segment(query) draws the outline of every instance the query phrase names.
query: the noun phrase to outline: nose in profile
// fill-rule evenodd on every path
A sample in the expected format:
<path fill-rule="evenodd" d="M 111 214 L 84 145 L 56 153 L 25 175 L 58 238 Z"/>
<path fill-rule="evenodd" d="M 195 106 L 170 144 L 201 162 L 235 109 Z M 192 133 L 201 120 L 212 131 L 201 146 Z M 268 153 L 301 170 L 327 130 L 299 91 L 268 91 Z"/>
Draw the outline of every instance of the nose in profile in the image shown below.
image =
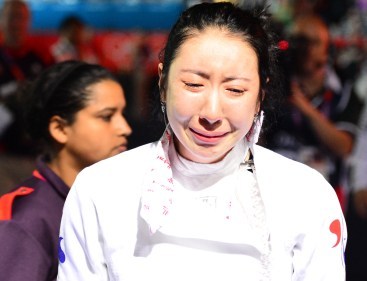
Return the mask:
<path fill-rule="evenodd" d="M 132 131 L 132 130 L 129 124 L 125 118 L 126 117 L 121 116 L 120 120 L 117 126 L 118 130 L 118 135 L 124 136 L 128 136 L 131 135 Z"/>

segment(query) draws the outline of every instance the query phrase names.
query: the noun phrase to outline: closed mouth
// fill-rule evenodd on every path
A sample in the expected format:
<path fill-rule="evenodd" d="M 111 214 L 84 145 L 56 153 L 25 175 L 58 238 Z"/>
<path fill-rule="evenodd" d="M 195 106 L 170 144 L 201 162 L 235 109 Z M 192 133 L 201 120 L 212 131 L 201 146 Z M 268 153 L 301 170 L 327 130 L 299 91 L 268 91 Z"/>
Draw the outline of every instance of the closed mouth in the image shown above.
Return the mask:
<path fill-rule="evenodd" d="M 192 129 L 189 130 L 193 133 L 193 134 L 195 138 L 201 142 L 208 144 L 214 144 L 216 143 L 228 134 L 229 133 L 217 133 L 209 134 L 196 131 Z"/>
<path fill-rule="evenodd" d="M 191 130 L 194 134 L 207 138 L 219 138 L 224 136 L 228 133 L 218 133 L 212 134 L 202 133 L 197 131 L 190 128 L 190 132 Z"/>
<path fill-rule="evenodd" d="M 122 151 L 128 150 L 127 149 L 127 143 L 123 143 L 121 144 L 116 147 L 117 150 Z"/>

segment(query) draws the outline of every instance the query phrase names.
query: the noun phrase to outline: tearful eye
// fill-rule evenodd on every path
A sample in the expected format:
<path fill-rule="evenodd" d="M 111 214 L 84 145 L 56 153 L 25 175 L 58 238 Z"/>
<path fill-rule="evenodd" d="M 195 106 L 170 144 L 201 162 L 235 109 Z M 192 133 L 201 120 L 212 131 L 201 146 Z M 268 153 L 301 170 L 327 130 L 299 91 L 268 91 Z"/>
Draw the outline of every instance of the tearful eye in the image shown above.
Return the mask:
<path fill-rule="evenodd" d="M 185 86 L 186 87 L 190 89 L 197 89 L 203 86 L 203 85 L 198 83 L 194 83 L 184 82 Z"/>
<path fill-rule="evenodd" d="M 246 90 L 234 88 L 230 88 L 226 90 L 236 95 L 241 95 L 246 92 L 244 91 Z"/>

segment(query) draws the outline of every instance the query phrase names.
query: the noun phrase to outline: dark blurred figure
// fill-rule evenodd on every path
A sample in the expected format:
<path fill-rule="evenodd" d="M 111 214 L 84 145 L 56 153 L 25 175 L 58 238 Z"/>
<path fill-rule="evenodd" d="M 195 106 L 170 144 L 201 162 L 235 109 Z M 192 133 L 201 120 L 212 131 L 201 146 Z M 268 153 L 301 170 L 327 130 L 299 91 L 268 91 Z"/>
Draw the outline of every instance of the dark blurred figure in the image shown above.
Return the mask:
<path fill-rule="evenodd" d="M 320 171 L 335 189 L 344 207 L 344 201 L 343 193 L 348 184 L 346 161 L 350 155 L 354 145 L 354 137 L 356 133 L 358 119 L 362 103 L 348 85 L 343 85 L 332 66 L 329 53 L 330 43 L 328 27 L 319 16 L 310 13 L 303 16 L 297 16 L 289 40 L 282 42 L 285 79 L 287 83 L 286 102 L 281 110 L 282 114 L 279 118 L 277 126 L 265 136 L 264 145 L 288 157 L 304 163 Z"/>
<path fill-rule="evenodd" d="M 28 33 L 31 15 L 28 6 L 24 1 L 18 0 L 4 1 L 1 11 L 1 20 L 2 42 L 0 46 L 0 138 L 0 142 L 3 150 L 7 152 L 19 154 L 28 154 L 31 148 L 22 131 L 19 116 L 20 113 L 18 108 L 15 94 L 20 84 L 26 80 L 35 78 L 45 67 L 45 63 L 42 60 L 32 48 L 28 40 Z"/>
<path fill-rule="evenodd" d="M 365 97 L 365 106 L 359 124 L 360 130 L 356 138 L 356 144 L 353 155 L 352 162 L 352 187 L 349 198 L 346 216 L 346 220 L 348 228 L 348 241 L 345 254 L 346 258 L 346 281 L 363 281 L 367 280 L 367 267 L 366 269 L 367 259 L 366 253 L 367 251 L 367 104 L 367 88 L 364 84 L 364 87 L 358 90 L 362 90 Z M 366 72 L 362 72 L 356 81 L 360 80 L 366 80 Z"/>
<path fill-rule="evenodd" d="M 93 48 L 92 39 L 93 33 L 90 27 L 80 18 L 72 15 L 65 18 L 60 25 L 59 30 L 59 38 L 57 42 L 51 46 L 51 54 L 55 62 L 60 62 L 68 60 L 80 60 L 89 63 L 99 63 L 99 59 L 97 53 Z"/>
<path fill-rule="evenodd" d="M 294 17 L 296 17 L 307 14 L 311 14 L 315 13 L 321 16 L 325 22 L 329 25 L 330 24 L 339 22 L 343 18 L 350 8 L 354 5 L 355 1 L 353 0 L 298 0 L 296 1 L 292 1 L 293 9 L 293 13 Z"/>

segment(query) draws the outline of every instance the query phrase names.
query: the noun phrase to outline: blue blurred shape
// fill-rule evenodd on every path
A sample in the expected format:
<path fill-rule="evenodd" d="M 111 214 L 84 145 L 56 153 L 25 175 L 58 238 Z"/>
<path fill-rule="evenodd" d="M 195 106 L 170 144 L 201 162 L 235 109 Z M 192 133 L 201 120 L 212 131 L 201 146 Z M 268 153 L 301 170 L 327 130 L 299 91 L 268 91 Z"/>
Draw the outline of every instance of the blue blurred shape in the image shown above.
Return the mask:
<path fill-rule="evenodd" d="M 31 27 L 33 31 L 53 31 L 57 29 L 64 18 L 72 14 L 78 16 L 89 25 L 95 29 L 108 30 L 144 30 L 148 31 L 163 30 L 169 30 L 184 8 L 185 6 L 183 1 L 162 1 L 132 0 L 128 1 L 116 0 L 105 1 L 97 0 L 42 0 L 33 0 L 29 2 L 32 15 L 32 22 Z"/>

